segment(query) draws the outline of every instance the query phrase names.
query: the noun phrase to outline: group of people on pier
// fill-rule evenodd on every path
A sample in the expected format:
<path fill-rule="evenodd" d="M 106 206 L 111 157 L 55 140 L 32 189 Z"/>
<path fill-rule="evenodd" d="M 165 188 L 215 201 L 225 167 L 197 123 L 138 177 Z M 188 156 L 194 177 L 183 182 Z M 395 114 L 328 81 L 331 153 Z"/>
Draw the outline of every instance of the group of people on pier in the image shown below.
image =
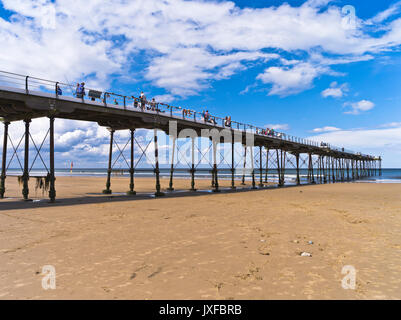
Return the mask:
<path fill-rule="evenodd" d="M 75 93 L 77 98 L 84 98 L 85 94 L 85 83 L 83 82 L 80 83 L 82 84 L 78 83 L 77 83 L 76 87 L 76 91 Z"/>
<path fill-rule="evenodd" d="M 147 101 L 145 94 L 144 94 L 142 90 L 140 94 L 139 101 L 135 97 L 131 97 L 134 99 L 134 107 L 138 108 L 139 107 L 143 110 L 145 110 L 145 108 L 148 110 L 163 112 L 158 108 L 158 104 L 155 100 L 155 98 L 152 98 L 151 101 Z"/>
<path fill-rule="evenodd" d="M 265 129 L 257 130 L 257 133 L 260 134 L 270 136 L 275 136 L 275 132 L 276 133 L 274 129 L 273 128 L 271 129 L 267 128 Z"/>
<path fill-rule="evenodd" d="M 202 115 L 205 123 L 210 123 L 215 125 L 217 124 L 216 119 L 215 117 L 210 115 L 207 109 L 206 111 L 202 112 Z M 224 126 L 227 127 L 231 127 L 231 116 L 226 116 L 224 120 Z"/>
<path fill-rule="evenodd" d="M 142 90 L 138 99 L 132 96 L 133 101 L 134 99 L 133 106 L 136 108 L 140 108 L 142 111 L 147 110 L 162 112 L 165 112 L 159 109 L 159 104 L 153 97 L 149 102 L 146 97 L 146 96 Z M 281 133 L 277 133 L 274 129 L 265 128 L 267 129 L 256 129 L 256 133 L 258 134 L 275 137 L 281 137 L 284 135 Z M 75 93 L 75 97 L 84 99 L 85 93 L 85 82 L 80 82 L 82 83 L 77 83 Z M 210 123 L 216 126 L 216 117 L 211 115 L 208 110 L 202 112 L 202 116 L 205 123 Z M 227 116 L 224 118 L 223 125 L 227 127 L 231 128 L 231 116 Z M 193 115 L 193 111 L 189 109 L 182 109 L 183 116 L 189 116 Z M 104 93 L 103 101 L 110 96 L 110 93 Z M 58 95 L 62 94 L 61 88 L 58 85 L 57 88 Z M 117 98 L 114 98 L 114 105 L 119 105 Z M 92 101 L 96 100 L 92 97 Z"/>

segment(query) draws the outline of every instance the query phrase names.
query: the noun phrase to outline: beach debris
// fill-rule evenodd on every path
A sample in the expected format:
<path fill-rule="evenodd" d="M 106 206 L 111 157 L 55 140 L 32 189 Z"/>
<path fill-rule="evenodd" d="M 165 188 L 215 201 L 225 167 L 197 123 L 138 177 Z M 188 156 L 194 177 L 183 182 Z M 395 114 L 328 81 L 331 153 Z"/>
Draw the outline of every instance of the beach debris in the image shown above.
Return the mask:
<path fill-rule="evenodd" d="M 304 257 L 312 257 L 312 254 L 307 252 L 302 252 L 300 255 Z"/>
<path fill-rule="evenodd" d="M 293 240 L 293 243 L 299 243 L 299 240 Z"/>
<path fill-rule="evenodd" d="M 261 239 L 260 242 L 266 242 L 266 240 L 265 239 Z"/>
<path fill-rule="evenodd" d="M 258 249 L 259 253 L 259 254 L 264 255 L 270 255 L 270 252 L 269 252 L 267 244 L 262 244 L 264 245 L 260 245 Z"/>
<path fill-rule="evenodd" d="M 314 242 L 310 240 L 309 242 L 308 240 L 308 244 L 312 245 L 313 243 Z"/>

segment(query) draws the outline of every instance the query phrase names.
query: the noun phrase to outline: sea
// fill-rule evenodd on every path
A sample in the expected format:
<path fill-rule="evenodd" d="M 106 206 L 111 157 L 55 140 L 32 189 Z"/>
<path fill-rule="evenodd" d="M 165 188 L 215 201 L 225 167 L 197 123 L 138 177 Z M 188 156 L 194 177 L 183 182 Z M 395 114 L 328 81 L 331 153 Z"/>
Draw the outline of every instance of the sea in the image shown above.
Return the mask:
<path fill-rule="evenodd" d="M 376 176 L 367 177 L 354 181 L 360 183 L 401 183 L 401 169 L 387 168 L 383 168 L 381 177 L 377 172 Z M 73 168 L 72 170 L 65 168 L 56 168 L 55 171 L 56 176 L 76 176 L 87 177 L 91 176 L 98 177 L 105 177 L 107 174 L 107 168 Z M 174 179 L 184 179 L 190 177 L 190 168 L 174 168 Z M 197 179 L 211 179 L 212 172 L 212 168 L 198 168 L 195 175 Z M 141 168 L 135 170 L 135 177 L 151 177 L 155 175 L 153 168 Z M 285 182 L 289 184 L 295 184 L 296 180 L 296 169 L 285 169 Z M 231 170 L 228 168 L 224 169 L 219 169 L 218 174 L 218 179 L 231 179 Z M 129 177 L 129 169 L 114 169 L 111 176 Z M 268 182 L 278 182 L 278 177 L 276 169 L 268 169 Z M 43 176 L 47 175 L 47 171 L 43 169 L 37 169 L 33 168 L 30 172 L 30 176 Z M 23 174 L 20 169 L 12 169 L 10 167 L 7 171 L 7 176 L 19 176 Z M 160 168 L 160 175 L 163 179 L 169 177 L 170 173 L 170 168 Z M 300 169 L 300 173 L 301 183 L 307 181 L 307 169 Z M 235 173 L 236 180 L 242 179 L 244 173 L 241 169 L 237 169 Z M 260 178 L 260 172 L 258 168 L 255 168 L 255 178 L 257 184 Z M 249 171 L 245 173 L 245 180 L 250 181 L 252 177 Z M 266 171 L 263 170 L 263 181 L 265 178 Z"/>

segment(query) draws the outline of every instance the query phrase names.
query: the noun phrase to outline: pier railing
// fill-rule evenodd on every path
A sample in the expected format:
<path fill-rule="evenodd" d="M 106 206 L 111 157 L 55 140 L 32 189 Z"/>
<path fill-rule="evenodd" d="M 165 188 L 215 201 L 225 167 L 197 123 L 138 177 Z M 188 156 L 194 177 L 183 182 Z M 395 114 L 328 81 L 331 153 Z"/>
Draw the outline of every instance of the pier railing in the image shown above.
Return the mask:
<path fill-rule="evenodd" d="M 245 132 L 249 132 L 261 136 L 265 136 L 286 141 L 293 142 L 307 146 L 326 148 L 340 152 L 368 157 L 370 156 L 357 153 L 347 149 L 333 146 L 327 143 L 314 141 L 313 140 L 297 137 L 283 132 L 275 131 L 269 131 L 264 128 L 232 120 L 230 125 L 226 125 L 226 119 L 218 116 L 212 115 L 206 120 L 203 112 L 196 111 L 190 108 L 180 107 L 174 106 L 161 102 L 145 100 L 138 97 L 120 94 L 104 90 L 93 89 L 85 87 L 85 96 L 81 99 L 92 101 L 100 101 L 108 108 L 123 108 L 129 110 L 138 110 L 149 113 L 161 113 L 171 117 L 199 123 L 201 122 L 216 126 L 218 128 L 231 128 Z M 77 86 L 69 83 L 55 81 L 4 71 L 0 71 L 0 85 L 24 89 L 28 95 L 30 91 L 35 91 L 53 93 L 57 98 L 60 94 L 64 96 L 77 97 L 76 90 Z M 98 93 L 91 95 L 89 93 Z M 57 89 L 61 89 L 61 93 Z"/>

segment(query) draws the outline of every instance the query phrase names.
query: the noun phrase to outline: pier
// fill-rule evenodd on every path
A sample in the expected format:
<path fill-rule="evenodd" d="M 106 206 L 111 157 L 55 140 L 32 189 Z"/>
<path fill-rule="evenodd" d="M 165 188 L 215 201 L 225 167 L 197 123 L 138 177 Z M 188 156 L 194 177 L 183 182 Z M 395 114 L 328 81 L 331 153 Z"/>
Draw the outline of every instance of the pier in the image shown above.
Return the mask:
<path fill-rule="evenodd" d="M 0 71 L 0 109 L 4 130 L 2 153 L 2 164 L 0 182 L 0 197 L 4 198 L 7 190 L 6 185 L 7 169 L 14 158 L 18 159 L 22 174 L 18 177 L 22 187 L 22 198 L 29 201 L 29 192 L 28 183 L 31 170 L 35 161 L 41 161 L 47 172 L 45 176 L 35 178 L 48 187 L 49 200 L 54 203 L 56 196 L 54 128 L 58 119 L 67 119 L 93 122 L 108 129 L 110 133 L 107 175 L 104 189 L 99 186 L 104 194 L 112 194 L 112 173 L 115 172 L 113 155 L 117 146 L 118 158 L 122 157 L 127 165 L 129 176 L 127 183 L 127 196 L 135 196 L 135 173 L 139 168 L 135 156 L 146 157 L 146 152 L 150 144 L 153 144 L 152 170 L 155 178 L 155 196 L 159 197 L 164 195 L 166 191 L 174 193 L 174 174 L 178 169 L 174 159 L 180 155 L 178 143 L 179 138 L 189 140 L 191 145 L 191 157 L 184 167 L 190 175 L 191 181 L 188 190 L 196 192 L 196 174 L 199 170 L 197 158 L 206 159 L 205 151 L 198 148 L 196 141 L 199 137 L 208 139 L 210 143 L 208 150 L 212 155 L 208 161 L 209 170 L 211 175 L 211 190 L 219 193 L 219 176 L 222 170 L 229 170 L 232 190 L 240 187 L 245 181 L 245 174 L 250 176 L 252 189 L 266 188 L 269 173 L 275 173 L 278 187 L 285 186 L 285 170 L 289 168 L 296 170 L 296 184 L 301 185 L 300 169 L 307 169 L 307 184 L 330 183 L 350 181 L 381 174 L 381 157 L 355 152 L 326 143 L 313 141 L 278 132 L 270 133 L 264 128 L 235 121 L 227 123 L 225 119 L 214 115 L 207 119 L 198 111 L 172 106 L 165 103 L 146 101 L 138 97 L 90 89 L 86 88 L 87 95 L 82 98 L 74 96 L 70 90 L 75 88 L 68 84 L 8 72 Z M 160 184 L 160 173 L 158 131 L 162 131 L 172 139 L 169 185 L 167 190 L 162 190 Z M 31 120 L 44 117 L 48 118 L 48 131 L 42 142 L 38 143 L 34 141 L 30 132 Z M 13 141 L 9 134 L 9 128 L 17 121 L 23 121 L 25 126 L 24 133 L 18 141 Z M 140 129 L 147 129 L 153 132 L 152 140 L 141 145 L 134 134 Z M 129 130 L 129 138 L 124 147 L 120 147 L 114 138 L 115 131 Z M 48 164 L 41 156 L 42 148 L 47 139 L 50 153 Z M 229 145 L 230 155 L 224 154 L 220 161 L 219 144 Z M 236 161 L 239 146 L 243 152 L 242 159 Z M 130 152 L 130 157 L 126 159 L 123 153 L 126 147 Z M 17 155 L 20 147 L 24 149 L 22 159 Z M 12 157 L 7 159 L 8 147 L 13 151 Z M 141 154 L 135 155 L 135 146 L 140 147 Z M 33 145 L 34 155 L 33 160 L 29 155 Z M 61 96 L 58 91 L 59 87 L 64 90 Z"/>

